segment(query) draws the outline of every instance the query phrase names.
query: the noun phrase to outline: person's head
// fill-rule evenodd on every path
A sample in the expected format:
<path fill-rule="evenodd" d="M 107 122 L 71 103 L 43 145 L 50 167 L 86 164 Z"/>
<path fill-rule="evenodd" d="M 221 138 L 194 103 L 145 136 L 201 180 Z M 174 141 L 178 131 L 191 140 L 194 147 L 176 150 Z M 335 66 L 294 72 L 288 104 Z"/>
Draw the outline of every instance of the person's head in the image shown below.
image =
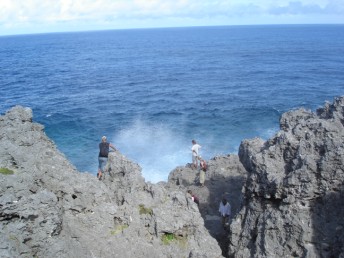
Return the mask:
<path fill-rule="evenodd" d="M 194 140 L 192 140 L 192 144 L 196 144 L 196 141 Z"/>
<path fill-rule="evenodd" d="M 227 199 L 223 197 L 222 200 L 223 205 L 225 205 L 227 203 Z"/>
<path fill-rule="evenodd" d="M 106 142 L 107 140 L 106 136 L 102 136 L 102 142 Z"/>
<path fill-rule="evenodd" d="M 190 190 L 188 190 L 187 193 L 190 193 L 188 194 L 192 195 L 192 191 Z"/>

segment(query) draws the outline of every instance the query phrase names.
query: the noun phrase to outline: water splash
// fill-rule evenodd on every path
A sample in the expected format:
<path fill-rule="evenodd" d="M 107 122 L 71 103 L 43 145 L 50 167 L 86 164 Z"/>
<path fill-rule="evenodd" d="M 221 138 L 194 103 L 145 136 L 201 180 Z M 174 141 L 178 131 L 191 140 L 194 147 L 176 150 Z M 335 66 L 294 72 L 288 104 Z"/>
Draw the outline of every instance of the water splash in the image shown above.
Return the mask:
<path fill-rule="evenodd" d="M 142 168 L 143 176 L 148 180 L 155 183 L 161 181 L 166 181 L 168 177 L 169 172 L 178 166 L 184 165 L 191 160 L 190 144 L 188 140 L 172 131 L 167 125 L 148 123 L 141 120 L 135 120 L 132 124 L 115 134 L 113 138 L 114 143 L 122 153 L 139 164 Z"/>

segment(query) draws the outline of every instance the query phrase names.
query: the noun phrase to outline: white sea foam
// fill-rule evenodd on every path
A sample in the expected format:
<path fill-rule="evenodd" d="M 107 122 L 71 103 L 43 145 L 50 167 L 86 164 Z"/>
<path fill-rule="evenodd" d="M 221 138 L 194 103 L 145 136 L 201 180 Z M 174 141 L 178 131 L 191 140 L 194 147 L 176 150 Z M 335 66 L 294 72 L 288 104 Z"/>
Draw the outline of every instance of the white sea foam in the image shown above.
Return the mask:
<path fill-rule="evenodd" d="M 185 139 L 181 136 L 176 134 L 167 126 L 163 124 L 149 124 L 140 120 L 137 120 L 128 127 L 120 131 L 114 135 L 113 140 L 114 144 L 118 146 L 119 150 L 129 158 L 138 163 L 142 168 L 142 173 L 146 180 L 155 183 L 161 181 L 167 181 L 169 172 L 178 166 L 182 165 L 182 166 L 191 161 L 191 140 Z"/>

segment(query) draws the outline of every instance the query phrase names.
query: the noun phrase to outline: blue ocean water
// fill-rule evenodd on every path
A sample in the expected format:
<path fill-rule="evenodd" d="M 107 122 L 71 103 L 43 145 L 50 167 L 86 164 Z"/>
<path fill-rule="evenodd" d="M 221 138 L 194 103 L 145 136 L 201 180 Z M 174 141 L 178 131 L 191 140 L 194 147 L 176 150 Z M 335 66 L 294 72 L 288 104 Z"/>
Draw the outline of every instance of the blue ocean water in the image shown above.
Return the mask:
<path fill-rule="evenodd" d="M 58 147 L 80 171 L 96 174 L 97 168 L 98 143 L 104 134 L 127 157 L 141 165 L 146 180 L 154 182 L 167 179 L 168 173 L 177 166 L 191 162 L 191 140 L 196 139 L 202 147 L 202 156 L 207 159 L 220 154 L 236 153 L 242 139 L 256 137 L 269 138 L 279 129 L 279 118 L 283 112 L 299 107 L 314 110 L 337 96 L 344 95 L 344 25 L 280 25 L 276 26 L 244 26 L 147 29 L 9 36 L 0 37 L 0 114 L 15 105 L 30 106 L 34 112 L 34 120 L 45 125 L 47 135 L 56 143 Z"/>

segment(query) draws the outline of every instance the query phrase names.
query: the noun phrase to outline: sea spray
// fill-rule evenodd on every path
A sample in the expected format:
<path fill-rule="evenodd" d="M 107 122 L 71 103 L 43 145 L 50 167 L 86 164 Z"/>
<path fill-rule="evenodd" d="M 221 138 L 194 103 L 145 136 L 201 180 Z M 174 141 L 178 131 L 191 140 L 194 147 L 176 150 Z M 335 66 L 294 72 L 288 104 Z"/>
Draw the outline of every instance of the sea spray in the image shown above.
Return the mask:
<path fill-rule="evenodd" d="M 190 149 L 191 144 L 189 140 L 173 131 L 166 125 L 162 124 L 151 124 L 140 120 L 136 120 L 131 125 L 126 128 L 121 130 L 113 136 L 113 141 L 122 153 L 139 164 L 142 168 L 143 175 L 147 180 L 152 182 L 165 181 L 167 180 L 169 172 L 178 166 L 191 162 L 191 153 Z"/>

